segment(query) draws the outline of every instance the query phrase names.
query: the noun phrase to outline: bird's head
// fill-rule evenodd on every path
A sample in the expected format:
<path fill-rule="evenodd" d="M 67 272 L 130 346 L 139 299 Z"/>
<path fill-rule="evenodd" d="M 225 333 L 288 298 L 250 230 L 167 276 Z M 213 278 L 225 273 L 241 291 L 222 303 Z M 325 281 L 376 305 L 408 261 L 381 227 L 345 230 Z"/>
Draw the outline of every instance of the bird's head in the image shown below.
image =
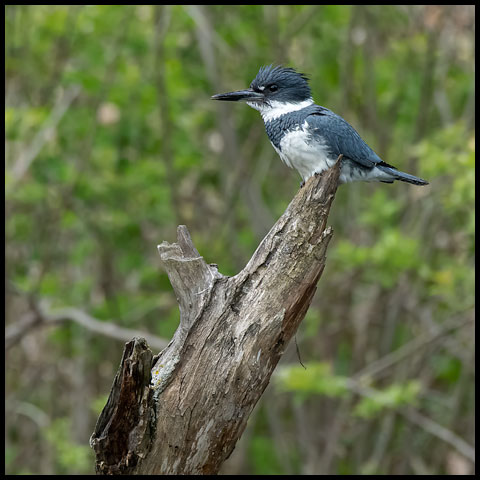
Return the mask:
<path fill-rule="evenodd" d="M 262 66 L 248 89 L 220 94 L 210 97 L 215 100 L 232 101 L 244 101 L 250 106 L 261 111 L 266 108 L 281 104 L 299 104 L 303 102 L 311 100 L 311 93 L 306 76 L 289 67 L 275 66 Z"/>

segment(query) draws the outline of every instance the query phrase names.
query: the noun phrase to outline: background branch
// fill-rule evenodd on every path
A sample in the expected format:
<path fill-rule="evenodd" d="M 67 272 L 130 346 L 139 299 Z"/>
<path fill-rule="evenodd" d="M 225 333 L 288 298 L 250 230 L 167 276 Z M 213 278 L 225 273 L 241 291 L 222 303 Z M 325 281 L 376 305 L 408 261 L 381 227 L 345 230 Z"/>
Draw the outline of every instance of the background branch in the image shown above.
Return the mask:
<path fill-rule="evenodd" d="M 23 315 L 18 321 L 7 326 L 5 330 L 5 348 L 9 349 L 21 340 L 21 338 L 34 328 L 48 326 L 58 325 L 68 321 L 72 321 L 91 331 L 117 340 L 128 341 L 132 338 L 141 336 L 146 338 L 151 346 L 157 350 L 163 349 L 168 343 L 168 341 L 153 334 L 140 330 L 121 327 L 118 323 L 98 320 L 85 312 L 79 309 L 72 307 L 50 310 L 37 305 L 37 308 Z"/>

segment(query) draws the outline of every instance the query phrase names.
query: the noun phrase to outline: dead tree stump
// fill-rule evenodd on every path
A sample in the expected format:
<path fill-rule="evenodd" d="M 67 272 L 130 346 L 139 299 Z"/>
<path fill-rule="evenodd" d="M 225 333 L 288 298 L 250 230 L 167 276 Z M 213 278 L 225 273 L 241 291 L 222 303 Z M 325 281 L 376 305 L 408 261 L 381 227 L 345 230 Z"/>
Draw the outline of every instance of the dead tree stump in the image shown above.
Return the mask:
<path fill-rule="evenodd" d="M 99 418 L 90 442 L 96 454 L 96 471 L 100 474 L 216 474 L 224 461 L 231 454 L 247 423 L 248 418 L 267 385 L 274 369 L 309 307 L 325 265 L 327 247 L 332 235 L 332 228 L 326 226 L 329 210 L 336 192 L 340 167 L 338 162 L 321 176 L 309 179 L 261 243 L 244 269 L 232 278 L 222 275 L 214 264 L 207 264 L 196 249 L 185 226 L 179 226 L 177 243 L 171 244 L 164 242 L 158 247 L 162 264 L 168 274 L 180 307 L 180 324 L 168 346 L 154 358 L 144 339 L 135 338 L 127 344 L 107 403 Z"/>

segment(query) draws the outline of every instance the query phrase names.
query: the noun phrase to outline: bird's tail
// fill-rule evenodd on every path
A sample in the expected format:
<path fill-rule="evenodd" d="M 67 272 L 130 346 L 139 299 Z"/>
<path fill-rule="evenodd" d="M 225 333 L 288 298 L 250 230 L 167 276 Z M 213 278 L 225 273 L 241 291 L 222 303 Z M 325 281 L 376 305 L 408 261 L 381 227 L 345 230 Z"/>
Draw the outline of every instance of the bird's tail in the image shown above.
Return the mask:
<path fill-rule="evenodd" d="M 406 182 L 411 184 L 423 186 L 430 183 L 418 177 L 399 171 L 392 167 L 382 166 L 378 165 L 377 168 L 388 174 L 392 176 L 392 180 L 397 180 Z"/>

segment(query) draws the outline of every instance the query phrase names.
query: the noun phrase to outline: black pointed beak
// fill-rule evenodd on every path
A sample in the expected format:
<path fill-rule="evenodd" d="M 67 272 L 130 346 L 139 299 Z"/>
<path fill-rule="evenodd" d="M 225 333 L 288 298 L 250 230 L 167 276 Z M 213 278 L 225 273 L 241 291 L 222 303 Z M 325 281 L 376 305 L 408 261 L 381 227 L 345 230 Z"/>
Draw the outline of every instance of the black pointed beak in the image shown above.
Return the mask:
<path fill-rule="evenodd" d="M 214 100 L 231 101 L 263 101 L 264 97 L 263 93 L 256 92 L 251 89 L 242 90 L 238 91 L 219 94 L 214 95 L 210 98 Z"/>

